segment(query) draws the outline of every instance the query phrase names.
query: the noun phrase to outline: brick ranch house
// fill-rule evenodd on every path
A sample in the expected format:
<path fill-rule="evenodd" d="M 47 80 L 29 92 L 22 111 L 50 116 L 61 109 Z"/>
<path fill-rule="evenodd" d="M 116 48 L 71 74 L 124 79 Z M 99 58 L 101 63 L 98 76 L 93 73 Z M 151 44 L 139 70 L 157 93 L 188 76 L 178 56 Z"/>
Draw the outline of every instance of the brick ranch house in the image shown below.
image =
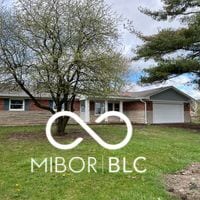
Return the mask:
<path fill-rule="evenodd" d="M 193 99 L 191 97 L 172 86 L 169 87 L 165 87 L 143 91 L 110 96 L 106 98 L 98 98 L 82 97 L 76 99 L 74 107 L 75 112 L 87 123 L 93 123 L 98 116 L 106 111 L 114 111 L 112 110 L 123 112 L 133 123 L 148 124 L 178 123 L 191 123 L 190 108 L 190 104 Z M 50 112 L 39 109 L 27 95 L 22 92 L 4 92 L 0 92 L 0 125 L 16 125 L 39 124 L 45 124 L 51 115 Z M 36 96 L 41 103 L 47 105 L 54 107 L 54 103 L 48 95 Z M 121 122 L 118 118 L 112 117 L 108 118 L 107 122 Z"/>

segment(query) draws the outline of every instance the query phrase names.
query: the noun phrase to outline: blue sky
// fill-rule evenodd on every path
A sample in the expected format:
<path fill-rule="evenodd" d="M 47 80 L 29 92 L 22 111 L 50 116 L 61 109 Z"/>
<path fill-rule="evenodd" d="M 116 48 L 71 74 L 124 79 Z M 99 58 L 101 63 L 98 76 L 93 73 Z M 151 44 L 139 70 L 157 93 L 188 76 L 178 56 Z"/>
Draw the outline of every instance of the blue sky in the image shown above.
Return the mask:
<path fill-rule="evenodd" d="M 145 15 L 139 12 L 138 7 L 147 7 L 153 10 L 157 10 L 162 8 L 161 0 L 105 0 L 112 8 L 118 15 L 122 16 L 122 18 L 131 20 L 136 30 L 140 31 L 146 35 L 154 34 L 160 29 L 169 27 L 178 28 L 182 25 L 178 21 L 168 22 L 157 22 Z M 189 83 L 193 78 L 191 75 L 187 74 L 178 77 L 161 84 L 156 85 L 152 85 L 144 87 L 137 84 L 142 73 L 142 69 L 147 68 L 153 64 L 153 61 L 147 62 L 141 61 L 137 62 L 133 62 L 131 66 L 132 70 L 132 74 L 130 79 L 132 84 L 127 88 L 132 91 L 142 90 L 162 86 L 172 85 L 178 88 L 192 96 L 192 97 L 200 99 L 200 91 L 196 90 L 193 85 L 189 84 Z M 133 56 L 133 49 L 142 44 L 142 42 L 137 37 L 125 30 L 121 28 L 121 32 L 122 38 L 121 36 L 122 51 L 126 56 L 131 57 Z M 12 2 L 12 0 L 4 0 L 8 4 Z"/>

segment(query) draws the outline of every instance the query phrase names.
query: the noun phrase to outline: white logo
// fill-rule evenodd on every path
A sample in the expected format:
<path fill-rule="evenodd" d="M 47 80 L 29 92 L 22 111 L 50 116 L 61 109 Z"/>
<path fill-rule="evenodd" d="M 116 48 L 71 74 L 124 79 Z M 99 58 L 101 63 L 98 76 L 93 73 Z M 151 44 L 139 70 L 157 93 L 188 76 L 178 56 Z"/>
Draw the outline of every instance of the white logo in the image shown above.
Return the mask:
<path fill-rule="evenodd" d="M 66 144 L 66 145 L 56 142 L 52 136 L 51 131 L 51 129 L 52 125 L 57 118 L 65 116 L 71 117 L 73 119 L 92 137 L 95 141 L 103 147 L 110 150 L 116 150 L 122 148 L 126 145 L 127 145 L 131 138 L 133 129 L 130 121 L 127 116 L 126 117 L 123 113 L 114 111 L 107 112 L 98 117 L 95 121 L 96 123 L 100 123 L 107 118 L 113 116 L 121 118 L 125 123 L 127 128 L 127 133 L 125 138 L 120 143 L 116 144 L 109 144 L 107 143 L 92 130 L 79 116 L 74 113 L 67 111 L 61 111 L 63 112 L 59 112 L 51 116 L 47 123 L 46 128 L 46 135 L 50 143 L 55 147 L 62 150 L 67 150 L 75 148 L 78 145 L 82 142 L 83 138 L 80 137 L 70 144 Z"/>

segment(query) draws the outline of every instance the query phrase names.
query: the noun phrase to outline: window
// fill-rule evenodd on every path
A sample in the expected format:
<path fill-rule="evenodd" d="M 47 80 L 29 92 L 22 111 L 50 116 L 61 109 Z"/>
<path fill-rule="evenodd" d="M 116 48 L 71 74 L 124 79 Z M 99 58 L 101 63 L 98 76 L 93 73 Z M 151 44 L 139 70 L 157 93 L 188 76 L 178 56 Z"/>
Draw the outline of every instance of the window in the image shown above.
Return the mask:
<path fill-rule="evenodd" d="M 114 111 L 120 111 L 120 108 L 119 103 L 114 103 Z"/>
<path fill-rule="evenodd" d="M 108 103 L 108 111 L 113 111 L 113 103 Z"/>
<path fill-rule="evenodd" d="M 10 101 L 9 110 L 10 110 L 13 111 L 11 110 L 16 111 L 23 111 L 24 109 L 24 100 L 20 100 L 12 99 Z"/>
<path fill-rule="evenodd" d="M 99 115 L 105 112 L 105 104 L 102 102 L 96 102 L 95 105 L 95 115 Z"/>
<path fill-rule="evenodd" d="M 120 107 L 119 103 L 108 103 L 108 111 L 120 111 Z"/>

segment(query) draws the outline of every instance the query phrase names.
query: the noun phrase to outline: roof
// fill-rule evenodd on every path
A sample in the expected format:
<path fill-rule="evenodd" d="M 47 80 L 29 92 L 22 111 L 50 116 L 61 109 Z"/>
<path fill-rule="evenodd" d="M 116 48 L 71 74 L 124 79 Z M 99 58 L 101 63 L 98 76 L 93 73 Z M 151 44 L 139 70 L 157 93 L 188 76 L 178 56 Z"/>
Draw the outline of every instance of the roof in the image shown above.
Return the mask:
<path fill-rule="evenodd" d="M 23 91 L 7 91 L 3 90 L 5 91 L 0 91 L 0 97 L 16 97 L 25 98 L 29 98 L 29 96 Z M 47 99 L 51 98 L 50 94 L 48 93 L 35 93 L 37 92 L 33 93 L 33 96 L 37 98 L 49 98 Z"/>
<path fill-rule="evenodd" d="M 147 90 L 135 92 L 131 92 L 127 95 L 134 98 L 145 98 L 150 97 L 165 90 L 170 89 L 170 87 L 161 87 L 159 88 L 158 88 Z"/>
<path fill-rule="evenodd" d="M 149 99 L 150 97 L 160 93 L 169 89 L 173 89 L 174 90 L 178 93 L 184 96 L 185 96 L 190 99 L 194 99 L 192 97 L 185 93 L 173 86 L 168 86 L 166 87 L 161 87 L 153 89 L 141 91 L 135 92 L 125 93 L 128 97 L 131 97 L 135 99 Z"/>
<path fill-rule="evenodd" d="M 163 87 L 147 90 L 135 92 L 128 92 L 122 93 L 119 95 L 111 95 L 107 98 L 110 99 L 124 99 L 131 100 L 146 99 L 150 99 L 151 96 L 158 94 L 166 90 L 171 89 L 175 90 L 178 93 L 192 100 L 194 100 L 192 97 L 183 92 L 176 88 L 172 86 L 166 86 L 168 87 Z M 10 91 L 2 90 L 4 91 L 0 91 L 0 97 L 16 97 L 25 98 L 29 98 L 29 97 L 26 93 L 21 90 L 17 91 Z M 34 97 L 39 98 L 44 98 L 51 99 L 51 95 L 48 93 L 36 93 L 36 91 L 33 95 Z"/>
<path fill-rule="evenodd" d="M 173 86 L 168 86 L 166 87 L 161 87 L 153 89 L 141 91 L 136 92 L 132 92 L 128 94 L 126 94 L 126 95 L 135 99 L 151 99 L 149 98 L 155 95 L 170 89 L 173 89 L 174 90 L 181 95 L 182 95 L 188 98 L 188 99 L 195 100 L 194 98 L 185 93 Z"/>

